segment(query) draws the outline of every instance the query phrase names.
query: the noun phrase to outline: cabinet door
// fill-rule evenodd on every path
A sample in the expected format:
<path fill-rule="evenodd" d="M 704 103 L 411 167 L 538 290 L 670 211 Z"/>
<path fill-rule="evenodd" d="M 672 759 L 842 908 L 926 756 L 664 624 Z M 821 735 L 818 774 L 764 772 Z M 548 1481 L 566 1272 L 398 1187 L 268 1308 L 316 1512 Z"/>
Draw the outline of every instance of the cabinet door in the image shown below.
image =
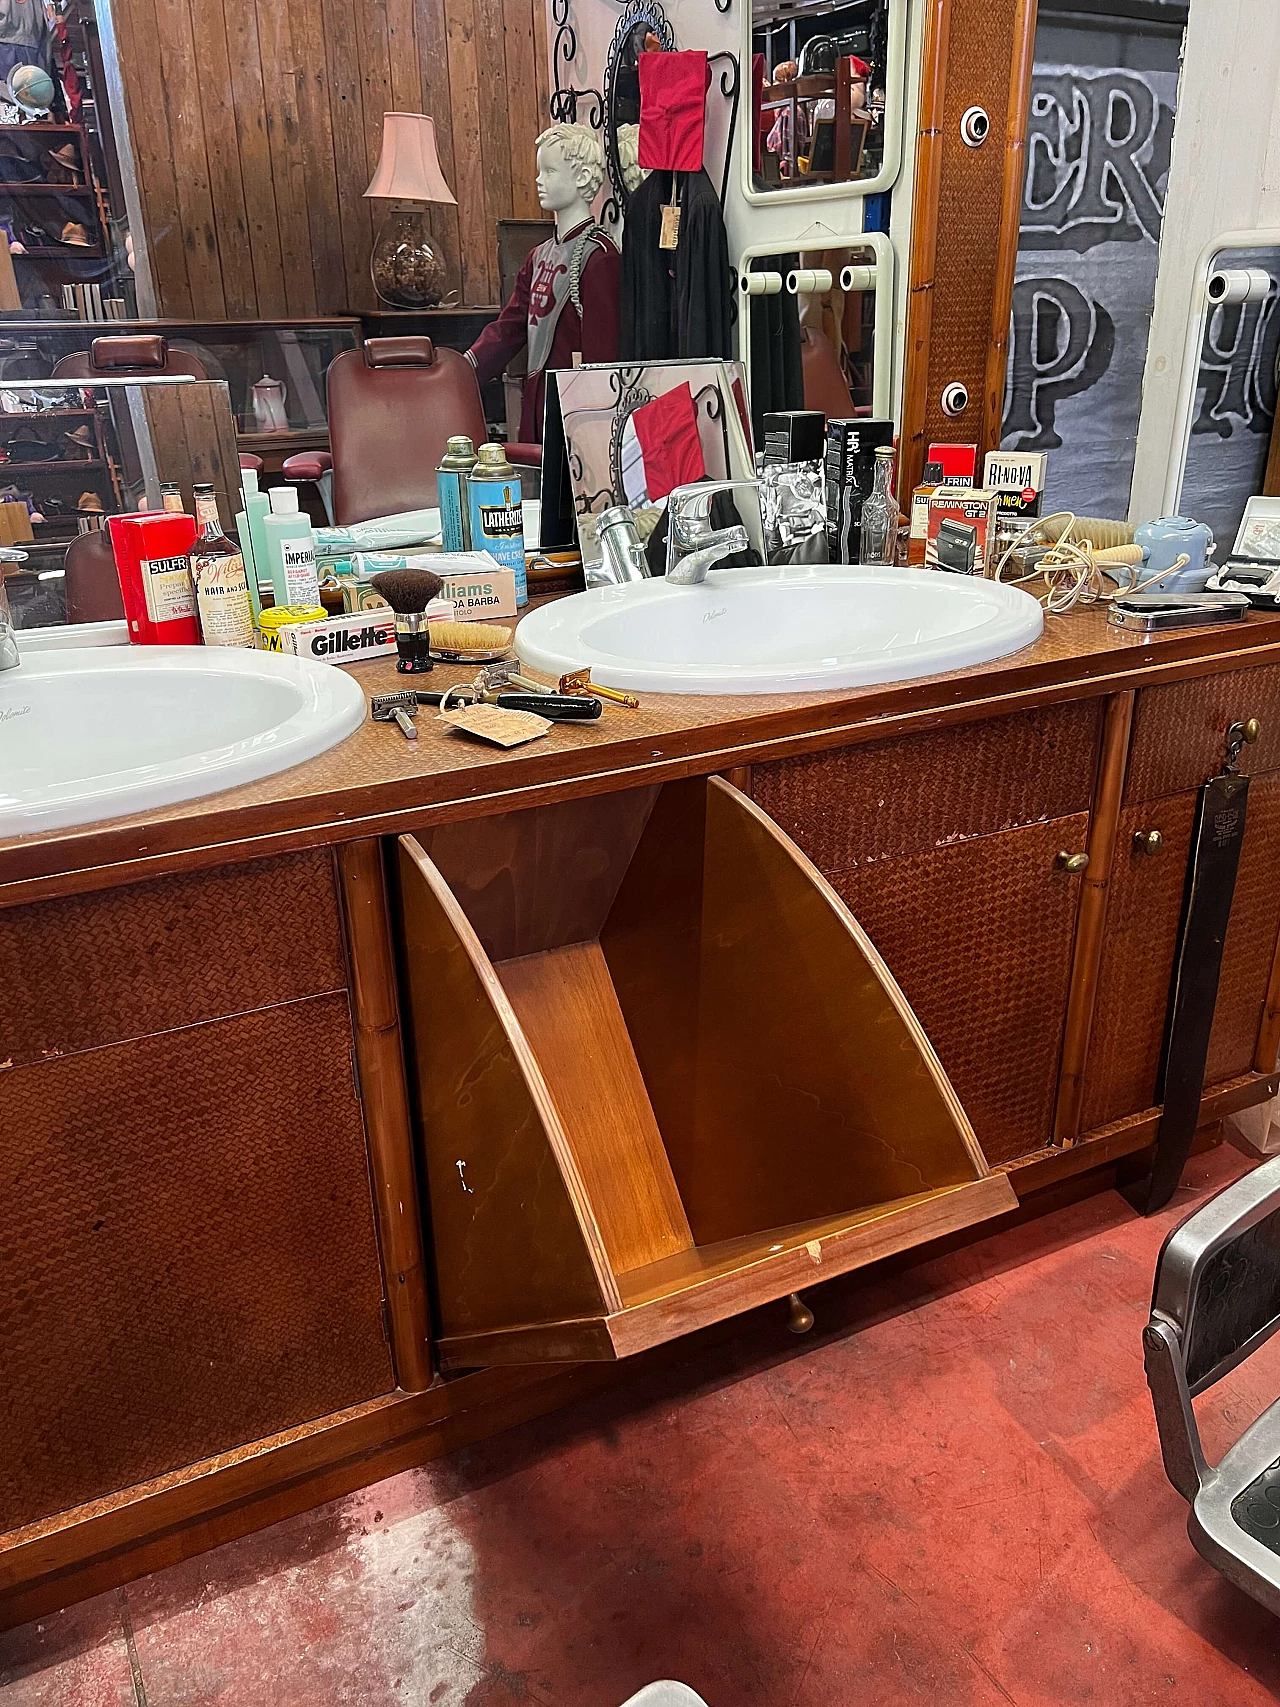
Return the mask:
<path fill-rule="evenodd" d="M 888 964 L 931 1041 L 967 1113 L 989 1163 L 996 1164 L 1039 1149 L 1050 1142 L 1081 880 L 1057 864 L 1058 850 L 1081 851 L 1087 844 L 1088 814 L 1083 812 L 1008 832 L 970 838 L 917 855 L 876 860 L 830 880 Z"/>
<path fill-rule="evenodd" d="M 1096 1006 L 1090 1036 L 1082 1111 L 1082 1130 L 1089 1131 L 1155 1106 L 1158 1068 L 1183 899 L 1197 791 L 1188 791 L 1124 809 L 1120 816 Z M 1280 773 L 1256 777 L 1251 785 L 1246 832 L 1224 952 L 1205 1078 L 1208 1087 L 1248 1072 L 1252 1068 L 1280 925 L 1280 884 L 1275 880 L 1280 853 Z M 1135 839 L 1154 830 L 1159 832 L 1163 843 L 1155 856 L 1141 852 Z"/>

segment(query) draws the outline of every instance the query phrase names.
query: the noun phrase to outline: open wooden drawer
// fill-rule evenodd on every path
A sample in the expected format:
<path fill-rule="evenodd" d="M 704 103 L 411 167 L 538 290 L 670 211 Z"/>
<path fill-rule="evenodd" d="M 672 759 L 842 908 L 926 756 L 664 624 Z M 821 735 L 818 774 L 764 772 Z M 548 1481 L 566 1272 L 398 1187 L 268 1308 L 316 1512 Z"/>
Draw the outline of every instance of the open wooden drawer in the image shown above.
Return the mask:
<path fill-rule="evenodd" d="M 838 897 L 777 825 L 724 780 L 701 778 L 446 826 L 400 842 L 398 891 L 406 1038 L 421 1175 L 430 1219 L 441 1360 L 445 1367 L 621 1357 L 1015 1206 L 1007 1178 L 992 1174 L 932 1049 L 884 964 Z"/>

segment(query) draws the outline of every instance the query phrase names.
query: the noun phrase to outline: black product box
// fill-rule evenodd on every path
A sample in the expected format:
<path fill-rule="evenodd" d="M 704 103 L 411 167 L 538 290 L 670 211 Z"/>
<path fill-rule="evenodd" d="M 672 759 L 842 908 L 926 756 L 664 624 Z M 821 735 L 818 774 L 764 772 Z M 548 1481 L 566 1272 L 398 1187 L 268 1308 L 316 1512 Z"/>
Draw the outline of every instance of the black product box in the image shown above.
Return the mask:
<path fill-rule="evenodd" d="M 765 465 L 775 466 L 798 462 L 817 462 L 822 460 L 824 453 L 826 418 L 822 411 L 803 410 L 766 413 L 764 417 L 764 435 L 763 456 Z"/>
<path fill-rule="evenodd" d="M 862 507 L 874 486 L 876 448 L 892 445 L 895 431 L 893 421 L 859 419 L 829 420 L 827 425 L 825 459 L 826 510 L 829 560 L 833 563 L 857 563 L 860 559 L 860 531 Z"/>

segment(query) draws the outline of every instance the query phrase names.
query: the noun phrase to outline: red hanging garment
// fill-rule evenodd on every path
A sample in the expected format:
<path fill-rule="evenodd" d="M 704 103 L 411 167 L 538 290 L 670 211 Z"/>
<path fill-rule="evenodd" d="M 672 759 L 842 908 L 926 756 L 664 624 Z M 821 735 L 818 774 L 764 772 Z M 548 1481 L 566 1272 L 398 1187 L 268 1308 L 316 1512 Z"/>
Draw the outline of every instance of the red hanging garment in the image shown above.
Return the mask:
<path fill-rule="evenodd" d="M 634 411 L 630 418 L 644 461 L 645 485 L 650 501 L 656 504 L 676 487 L 706 478 L 706 469 L 697 424 L 696 408 L 689 383 L 686 382 Z"/>
<path fill-rule="evenodd" d="M 638 63 L 641 110 L 639 133 L 639 165 L 646 170 L 697 172 L 703 163 L 706 96 L 710 78 L 707 53 L 700 51 L 640 54 Z"/>

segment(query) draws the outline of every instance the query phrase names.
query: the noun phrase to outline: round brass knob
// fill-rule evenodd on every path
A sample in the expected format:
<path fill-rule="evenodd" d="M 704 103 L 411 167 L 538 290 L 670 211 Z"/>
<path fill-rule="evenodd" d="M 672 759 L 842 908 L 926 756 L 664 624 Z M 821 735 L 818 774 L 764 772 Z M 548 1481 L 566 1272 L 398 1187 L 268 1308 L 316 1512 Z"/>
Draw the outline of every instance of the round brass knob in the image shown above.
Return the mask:
<path fill-rule="evenodd" d="M 1243 739 L 1248 744 L 1253 744 L 1258 740 L 1261 732 L 1261 726 L 1257 717 L 1247 719 L 1243 727 Z"/>
<path fill-rule="evenodd" d="M 1157 828 L 1147 831 L 1136 831 L 1133 838 L 1133 844 L 1135 852 L 1153 856 L 1159 854 L 1163 847 L 1163 835 Z"/>
<path fill-rule="evenodd" d="M 1087 870 L 1089 863 L 1089 856 L 1086 852 L 1071 853 L 1066 850 L 1061 850 L 1057 853 L 1055 863 L 1062 869 L 1071 874 L 1077 874 Z"/>
<path fill-rule="evenodd" d="M 804 1303 L 798 1293 L 791 1293 L 789 1299 L 788 1329 L 794 1334 L 800 1335 L 810 1331 L 814 1323 L 813 1313 Z"/>

